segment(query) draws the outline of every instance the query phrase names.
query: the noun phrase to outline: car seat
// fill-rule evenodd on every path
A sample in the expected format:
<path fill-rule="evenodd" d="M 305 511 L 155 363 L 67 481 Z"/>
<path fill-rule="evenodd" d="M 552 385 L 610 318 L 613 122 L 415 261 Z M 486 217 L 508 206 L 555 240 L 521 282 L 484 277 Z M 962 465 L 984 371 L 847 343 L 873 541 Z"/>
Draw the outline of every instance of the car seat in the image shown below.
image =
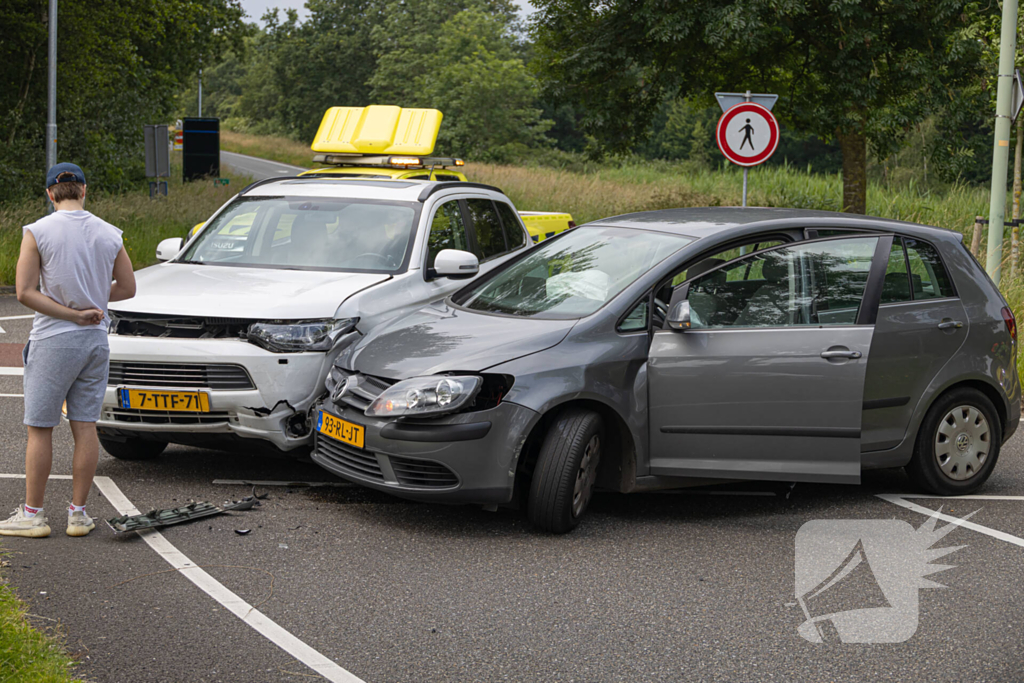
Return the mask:
<path fill-rule="evenodd" d="M 735 320 L 734 325 L 744 327 L 767 327 L 788 325 L 790 321 L 789 306 L 789 290 L 788 286 L 789 272 L 788 261 L 771 254 L 766 254 L 762 264 L 762 274 L 765 281 L 747 301 L 743 309 Z"/>

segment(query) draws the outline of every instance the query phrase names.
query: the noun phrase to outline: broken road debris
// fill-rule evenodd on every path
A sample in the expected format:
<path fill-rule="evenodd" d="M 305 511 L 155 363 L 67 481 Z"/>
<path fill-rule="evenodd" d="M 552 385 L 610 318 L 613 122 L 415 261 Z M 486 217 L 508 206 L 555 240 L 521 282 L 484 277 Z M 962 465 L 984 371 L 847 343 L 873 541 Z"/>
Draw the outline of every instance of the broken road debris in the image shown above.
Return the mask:
<path fill-rule="evenodd" d="M 231 511 L 242 511 L 251 509 L 259 504 L 259 499 L 265 498 L 267 494 L 259 496 L 249 496 L 237 501 L 228 501 L 219 506 L 206 502 L 192 502 L 187 505 L 170 509 L 154 509 L 147 513 L 133 516 L 124 516 L 108 519 L 107 523 L 115 533 L 162 527 L 191 521 L 198 519 Z"/>

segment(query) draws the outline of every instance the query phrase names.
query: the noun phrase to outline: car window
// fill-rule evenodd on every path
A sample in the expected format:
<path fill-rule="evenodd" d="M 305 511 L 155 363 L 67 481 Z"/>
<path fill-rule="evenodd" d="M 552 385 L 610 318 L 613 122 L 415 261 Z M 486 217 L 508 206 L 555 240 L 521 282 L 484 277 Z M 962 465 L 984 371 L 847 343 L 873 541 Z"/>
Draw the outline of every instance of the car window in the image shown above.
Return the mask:
<path fill-rule="evenodd" d="M 746 254 L 780 245 L 785 242 L 777 239 L 756 240 L 748 244 L 737 246 L 711 255 L 691 264 L 684 270 L 678 273 L 672 280 L 672 285 L 674 286 L 711 269 Z M 740 271 L 732 274 L 736 277 L 759 277 L 758 272 Z"/>
<path fill-rule="evenodd" d="M 691 309 L 691 325 L 695 328 L 770 327 L 809 325 L 851 325 L 855 322 L 872 263 L 877 237 L 865 237 L 795 244 L 744 258 L 697 278 L 686 285 Z"/>
<path fill-rule="evenodd" d="M 618 324 L 617 330 L 621 332 L 632 332 L 646 330 L 648 326 L 648 313 L 649 307 L 648 300 L 644 299 Z"/>
<path fill-rule="evenodd" d="M 331 198 L 285 197 L 241 197 L 223 210 L 195 239 L 179 260 L 185 262 L 238 266 L 307 270 L 363 270 L 395 272 L 404 267 L 419 209 L 419 204 Z"/>
<path fill-rule="evenodd" d="M 435 174 L 434 179 L 438 181 L 461 181 L 461 178 L 459 176 L 447 174 Z"/>
<path fill-rule="evenodd" d="M 507 252 L 505 240 L 498 215 L 491 200 L 487 199 L 469 199 L 465 201 L 469 209 L 470 219 L 475 230 L 478 251 L 477 255 L 481 262 Z"/>
<path fill-rule="evenodd" d="M 442 249 L 453 249 L 469 251 L 466 233 L 458 200 L 451 200 L 437 207 L 432 221 L 428 242 L 428 268 L 433 268 L 436 256 Z"/>
<path fill-rule="evenodd" d="M 517 214 L 511 206 L 503 202 L 495 202 L 504 229 L 506 241 L 509 250 L 515 250 L 527 245 L 527 239 L 524 227 Z"/>
<path fill-rule="evenodd" d="M 897 237 L 893 241 L 885 274 L 880 302 L 882 304 L 910 301 L 912 298 L 910 280 L 908 276 L 907 265 L 904 248 L 901 239 Z"/>
<path fill-rule="evenodd" d="M 909 263 L 914 300 L 937 298 L 943 298 L 955 296 L 951 282 L 947 273 L 935 248 L 924 242 L 912 239 L 904 239 Z"/>
<path fill-rule="evenodd" d="M 461 292 L 454 302 L 473 310 L 517 316 L 553 319 L 572 319 L 590 315 L 663 260 L 693 240 L 678 235 L 642 230 L 595 226 L 591 228 L 577 228 L 545 242 L 523 253 L 523 257 L 499 269 L 492 277 Z"/>

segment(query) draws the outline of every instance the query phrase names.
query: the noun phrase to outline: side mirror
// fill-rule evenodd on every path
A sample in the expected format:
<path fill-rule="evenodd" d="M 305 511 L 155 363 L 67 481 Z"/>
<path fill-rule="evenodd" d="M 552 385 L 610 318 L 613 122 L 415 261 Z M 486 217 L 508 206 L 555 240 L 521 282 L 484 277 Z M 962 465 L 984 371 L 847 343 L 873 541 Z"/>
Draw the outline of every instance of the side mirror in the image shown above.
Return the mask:
<path fill-rule="evenodd" d="M 689 301 L 684 300 L 673 305 L 668 315 L 667 322 L 669 328 L 678 331 L 684 331 L 691 328 L 691 313 Z"/>
<path fill-rule="evenodd" d="M 473 277 L 479 273 L 479 260 L 474 254 L 465 251 L 450 249 L 443 249 L 435 256 L 434 273 L 440 277 L 447 277 L 455 279 Z"/>
<path fill-rule="evenodd" d="M 156 257 L 160 262 L 168 261 L 177 255 L 181 250 L 184 244 L 184 240 L 179 237 L 165 239 L 160 242 L 156 249 Z"/>

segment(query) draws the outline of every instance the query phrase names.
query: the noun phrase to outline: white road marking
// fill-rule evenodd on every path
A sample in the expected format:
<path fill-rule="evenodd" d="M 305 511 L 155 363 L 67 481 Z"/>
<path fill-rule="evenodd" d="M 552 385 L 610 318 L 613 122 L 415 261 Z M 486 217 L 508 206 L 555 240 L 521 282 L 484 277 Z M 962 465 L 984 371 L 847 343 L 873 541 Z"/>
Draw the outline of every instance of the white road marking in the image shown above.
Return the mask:
<path fill-rule="evenodd" d="M 662 491 L 651 491 L 646 493 L 651 494 L 674 495 L 702 495 L 735 496 L 763 496 L 774 497 L 777 493 L 766 491 L 711 491 L 689 490 L 664 490 Z"/>
<path fill-rule="evenodd" d="M 1024 496 L 1008 495 L 973 495 L 951 496 L 940 496 L 925 494 L 887 494 L 902 498 L 948 500 L 952 501 L 959 500 L 1001 500 L 1024 501 Z"/>
<path fill-rule="evenodd" d="M 2 334 L 6 333 L 6 332 L 1 325 L 0 328 L 0 334 Z"/>
<path fill-rule="evenodd" d="M 27 315 L 20 315 L 8 316 L 0 317 L 0 320 L 17 320 L 34 318 L 36 316 L 33 314 L 29 314 Z"/>
<path fill-rule="evenodd" d="M 24 373 L 24 367 L 0 367 L 0 375 L 18 376 L 22 376 Z"/>
<path fill-rule="evenodd" d="M 1024 538 L 1022 538 L 949 515 L 941 513 L 905 500 L 901 496 L 894 494 L 876 494 L 879 498 L 926 516 L 935 516 L 944 521 L 958 525 L 1020 547 L 1024 548 Z"/>
<path fill-rule="evenodd" d="M 16 394 L 12 393 L 10 394 L 4 393 L 0 393 L 0 397 L 24 397 L 24 394 Z"/>
<path fill-rule="evenodd" d="M 173 545 L 156 529 L 136 532 L 151 548 L 182 575 L 255 630 L 293 657 L 332 683 L 366 683 L 358 678 L 299 639 L 235 594 L 199 567 Z M 109 476 L 95 476 L 94 483 L 104 497 L 123 515 L 136 515 L 140 513 Z M 9 474 L 0 474 L 0 479 L 23 479 L 25 475 Z M 50 475 L 51 479 L 72 479 L 71 475 Z"/>
<path fill-rule="evenodd" d="M 213 485 L 235 485 L 258 486 L 299 487 L 351 487 L 356 485 L 346 482 L 316 482 L 294 481 L 252 480 L 217 479 L 212 482 Z"/>

